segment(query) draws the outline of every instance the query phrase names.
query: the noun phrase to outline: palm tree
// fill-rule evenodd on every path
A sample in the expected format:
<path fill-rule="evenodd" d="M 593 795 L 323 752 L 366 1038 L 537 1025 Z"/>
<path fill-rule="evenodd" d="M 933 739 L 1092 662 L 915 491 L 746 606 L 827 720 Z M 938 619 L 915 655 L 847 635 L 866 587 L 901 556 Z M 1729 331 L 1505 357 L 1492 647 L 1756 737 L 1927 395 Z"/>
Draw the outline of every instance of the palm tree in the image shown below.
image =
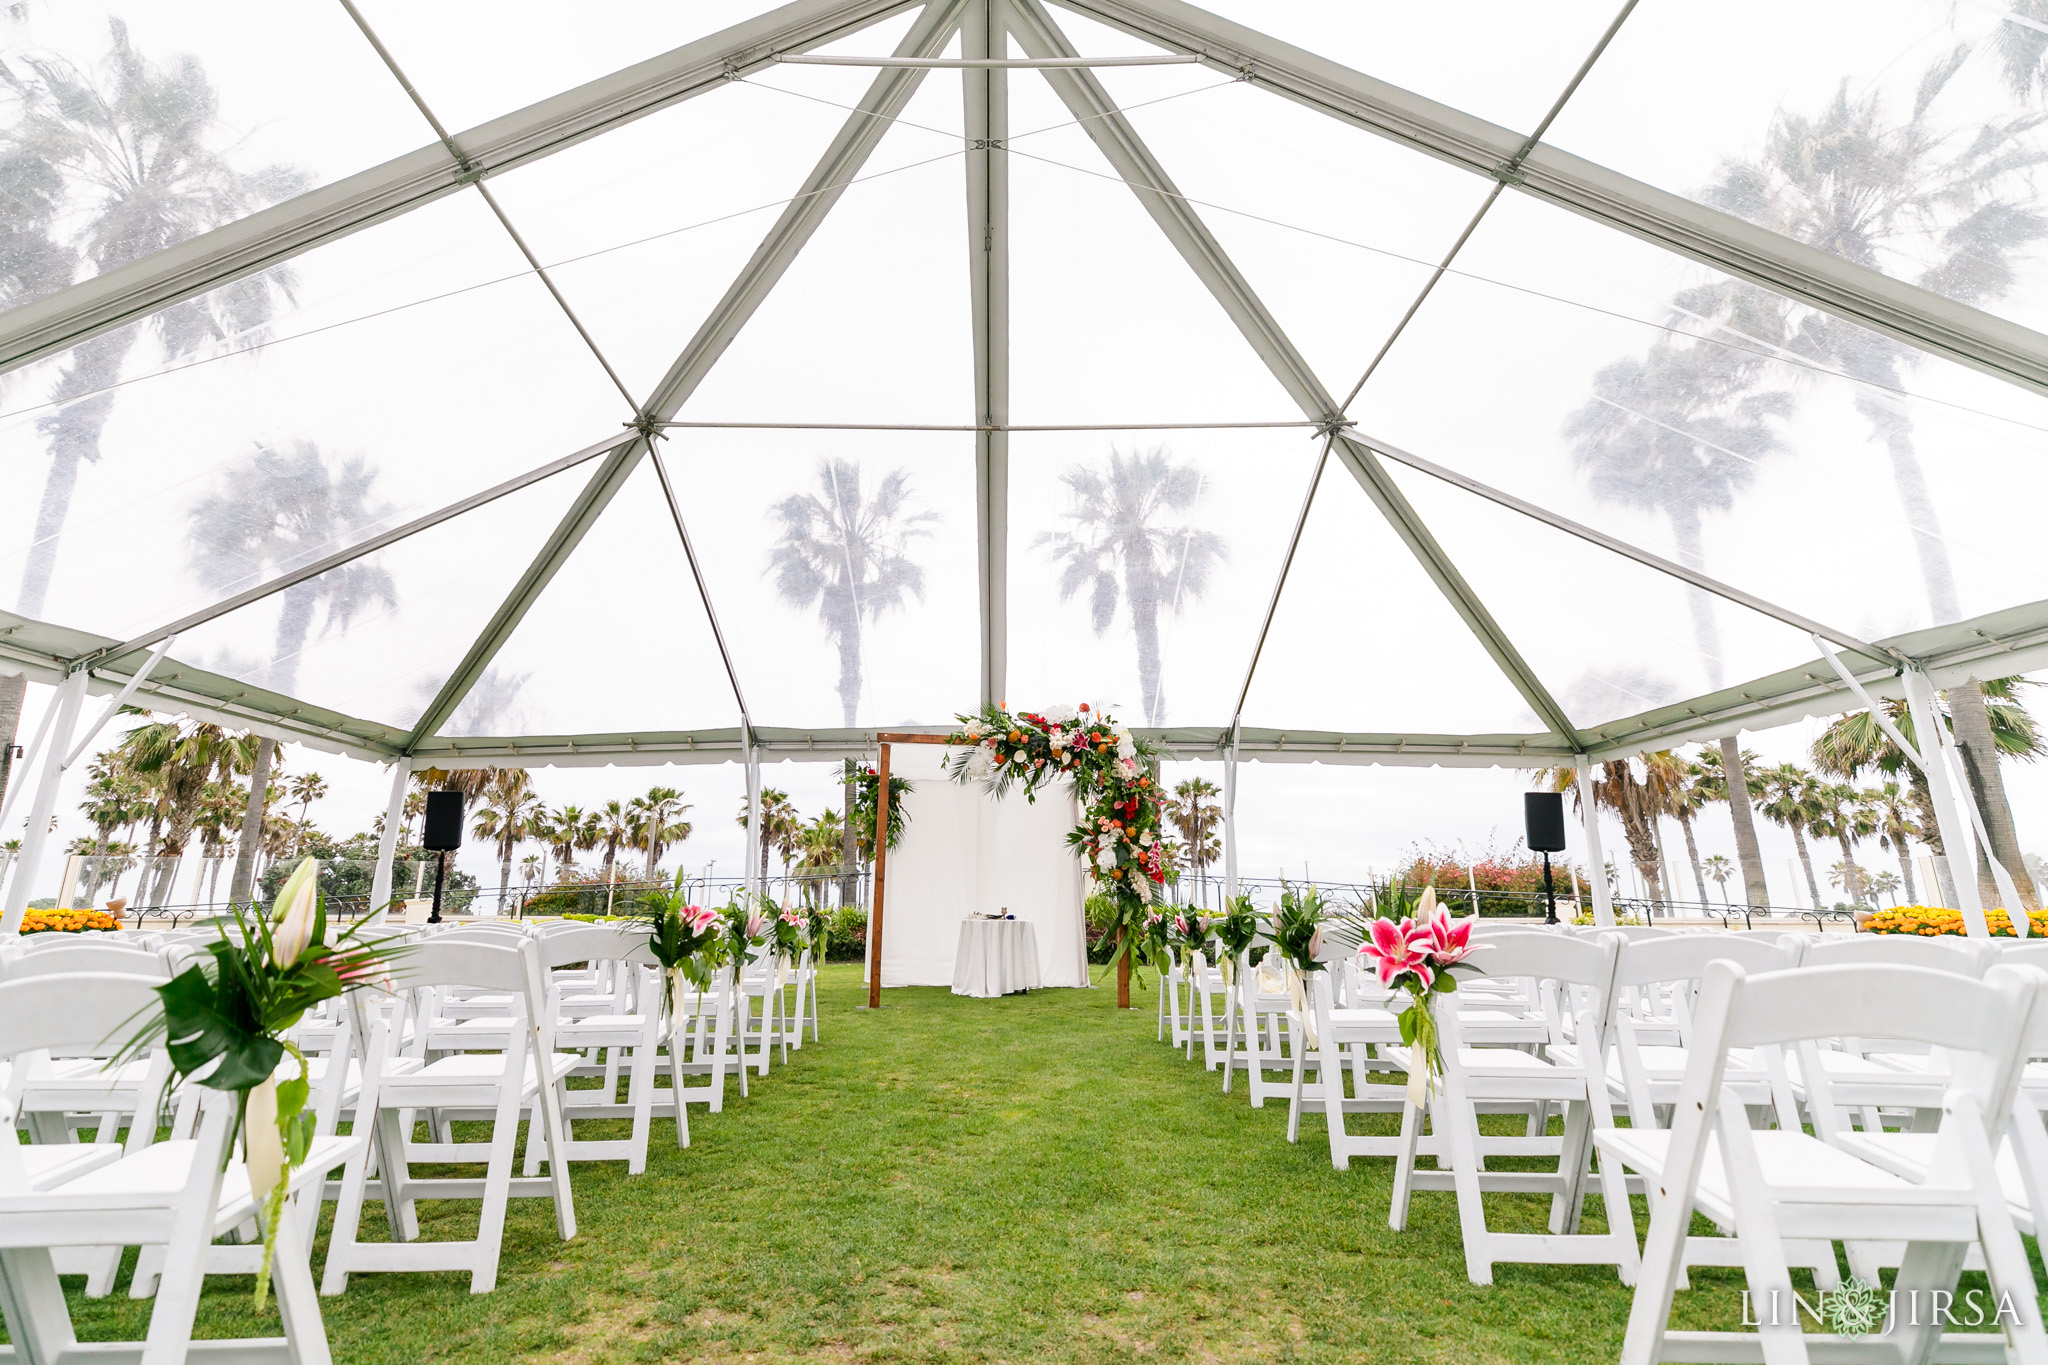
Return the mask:
<path fill-rule="evenodd" d="M 649 881 L 655 880 L 659 861 L 664 851 L 670 846 L 687 840 L 692 832 L 692 824 L 679 817 L 693 806 L 681 800 L 682 794 L 678 789 L 656 786 L 640 797 L 633 798 L 630 804 L 636 819 L 633 847 L 646 853 L 645 876 Z"/>
<path fill-rule="evenodd" d="M 597 842 L 597 818 L 595 813 L 587 813 L 572 804 L 553 812 L 536 812 L 537 837 L 547 844 L 557 860 L 559 875 L 566 876 L 575 867 L 574 856 L 577 851 L 587 851 L 595 847 Z"/>
<path fill-rule="evenodd" d="M 328 783 L 316 772 L 310 772 L 291 779 L 285 785 L 289 797 L 301 806 L 300 825 L 306 826 L 310 806 L 314 801 L 324 798 L 328 790 Z"/>
<path fill-rule="evenodd" d="M 838 870 L 843 853 L 845 831 L 839 812 L 828 808 L 802 828 L 799 841 L 799 869 L 805 876 L 803 891 L 806 903 L 817 904 L 823 900 L 823 883 L 820 879 Z"/>
<path fill-rule="evenodd" d="M 845 726 L 854 727 L 864 677 L 862 635 L 864 624 L 903 606 L 906 596 L 923 600 L 924 570 L 910 556 L 911 542 L 927 535 L 938 514 L 913 510 L 910 476 L 899 467 L 871 489 L 863 488 L 858 463 L 828 456 L 817 463 L 815 492 L 790 494 L 770 508 L 769 519 L 780 524 L 780 536 L 770 552 L 769 567 L 782 600 L 799 609 L 815 608 L 827 637 L 838 650 L 840 667 L 838 685 Z"/>
<path fill-rule="evenodd" d="M 595 824 L 595 844 L 604 848 L 603 876 L 608 885 L 613 882 L 617 851 L 622 847 L 630 846 L 635 838 L 636 814 L 625 804 L 614 798 L 607 801 L 593 816 Z"/>
<path fill-rule="evenodd" d="M 1915 887 L 1907 840 L 1924 837 L 1905 796 L 1897 782 L 1889 781 L 1862 794 L 1873 817 L 1880 846 L 1893 850 L 1899 862 L 1898 885 L 1903 886 L 1909 899 L 1917 901 L 1918 893 Z"/>
<path fill-rule="evenodd" d="M 1092 629 L 1099 637 L 1110 627 L 1120 601 L 1128 612 L 1136 644 L 1142 704 L 1149 726 L 1163 725 L 1166 711 L 1159 642 L 1159 617 L 1162 610 L 1173 616 L 1205 593 L 1211 568 L 1228 557 L 1221 537 L 1182 521 L 1167 525 L 1165 518 L 1193 510 L 1203 495 L 1206 474 L 1191 465 L 1177 463 L 1164 447 L 1128 454 L 1113 451 L 1102 466 L 1073 465 L 1060 476 L 1071 496 L 1066 529 L 1039 534 L 1033 547 L 1045 547 L 1061 569 L 1058 590 L 1062 602 L 1087 589 Z"/>
<path fill-rule="evenodd" d="M 1709 778 L 1709 769 L 1697 760 L 1683 763 L 1669 790 L 1668 813 L 1680 824 L 1700 901 L 1704 905 L 1707 900 L 1704 874 L 1693 827 L 1693 817 L 1714 800 L 1725 799 L 1725 785 L 1720 782 L 1718 765 Z"/>
<path fill-rule="evenodd" d="M 1756 160 L 1724 162 L 1702 200 L 1867 267 L 1901 273 L 1892 262 L 1909 258 L 1921 266 L 1915 283 L 1963 303 L 1988 305 L 2012 289 L 2018 259 L 2048 235 L 2048 216 L 2034 210 L 2033 176 L 2045 158 L 2032 136 L 2043 117 L 2025 112 L 1949 130 L 1935 121 L 1939 99 L 1970 53 L 1965 45 L 1934 60 L 1920 78 L 1909 117 L 1898 121 L 1874 87 L 1852 98 L 1846 79 L 1818 116 L 1779 111 Z M 1853 404 L 1887 454 L 1935 623 L 1954 622 L 1963 614 L 1939 516 L 1917 453 L 1909 409 L 1896 398 L 1925 353 L 1827 313 L 1785 306 L 1782 345 L 1857 380 Z M 2028 882 L 1977 680 L 1950 688 L 1955 733 L 1994 854 L 2023 888 Z M 2023 96 L 2030 92 L 2035 73 L 2006 39 L 2000 51 L 2008 81 Z M 1749 343 L 1780 338 L 1752 332 Z"/>
<path fill-rule="evenodd" d="M 1725 855 L 1713 854 L 1702 860 L 1706 876 L 1715 882 L 1722 895 L 1724 906 L 1728 905 L 1726 884 L 1735 871 L 1735 867 Z"/>
<path fill-rule="evenodd" d="M 1642 772 L 1638 774 L 1634 758 L 1599 762 L 1593 784 L 1593 802 L 1614 811 L 1621 821 L 1631 857 L 1654 902 L 1664 900 L 1655 826 L 1659 817 L 1668 811 L 1671 790 L 1682 778 L 1682 762 L 1668 750 L 1641 755 Z M 1538 775 L 1549 782 L 1551 790 L 1573 794 L 1575 808 L 1584 813 L 1584 796 L 1574 767 L 1557 767 Z"/>
<path fill-rule="evenodd" d="M 472 826 L 474 837 L 497 844 L 501 875 L 497 910 L 501 916 L 505 913 L 514 854 L 519 844 L 538 833 L 537 819 L 544 811 L 540 798 L 532 789 L 529 772 L 520 768 L 502 768 L 494 771 L 491 780 L 481 794 Z"/>
<path fill-rule="evenodd" d="M 257 742 L 254 735 L 232 733 L 212 723 L 181 720 L 151 722 L 130 731 L 117 747 L 123 761 L 138 773 L 154 775 L 160 783 L 159 807 L 165 824 L 154 840 L 153 855 L 158 861 L 156 886 L 137 890 L 144 904 L 159 903 L 175 870 L 173 860 L 182 855 L 192 830 L 201 816 L 201 797 L 208 782 L 228 782 L 253 767 Z"/>
<path fill-rule="evenodd" d="M 1865 803 L 1864 794 L 1844 783 L 1816 784 L 1813 793 L 1811 830 L 1817 837 L 1837 839 L 1841 849 L 1840 874 L 1833 878 L 1859 906 L 1863 903 L 1862 884 L 1865 876 L 1853 857 L 1853 840 L 1875 833 L 1878 824 Z"/>
<path fill-rule="evenodd" d="M 1818 815 L 1817 793 L 1821 785 L 1814 775 L 1789 762 L 1763 771 L 1759 776 L 1767 798 L 1761 809 L 1766 817 L 1790 830 L 1808 883 L 1813 905 L 1818 909 L 1822 901 L 1805 834 Z"/>
<path fill-rule="evenodd" d="M 794 858 L 802 824 L 797 811 L 785 791 L 764 787 L 760 796 L 760 876 L 763 887 L 767 882 L 770 848 L 780 850 L 784 865 L 785 897 L 788 864 Z M 748 802 L 742 800 L 736 822 L 742 829 L 748 824 Z"/>
<path fill-rule="evenodd" d="M 1813 761 L 1822 771 L 1851 780 L 1872 766 L 1892 777 L 1904 773 L 1917 811 L 1917 837 L 1937 855 L 1937 872 L 1945 880 L 1950 874 L 1925 775 L 1889 739 L 1866 710 L 1843 715 L 1825 729 L 1812 746 Z M 2032 717 L 2018 698 L 2019 688 L 2027 684 L 2023 677 L 2006 677 L 1983 682 L 1978 688 L 1980 707 L 1992 747 L 2003 756 L 2029 762 L 2048 750 Z M 1879 702 L 1892 724 L 1915 750 L 1921 748 L 1909 707 L 1902 701 Z M 1936 715 L 1955 732 L 1957 691 L 1954 687 L 1936 700 Z M 1997 904 L 2001 896 L 1987 866 L 1978 866 L 1980 897 L 1984 905 Z M 2031 876 L 2014 876 L 2024 906 L 2037 909 Z M 1954 887 L 1944 884 L 1940 889 L 1945 900 L 1954 901 Z"/>
<path fill-rule="evenodd" d="M 1180 835 L 1186 848 L 1188 861 L 1196 872 L 1198 881 L 1206 888 L 1205 868 L 1222 854 L 1221 840 L 1216 831 L 1221 820 L 1220 789 L 1205 779 L 1196 776 L 1179 783 L 1165 805 L 1166 816 Z"/>
<path fill-rule="evenodd" d="M 1898 904 L 1897 893 L 1903 884 L 1898 874 L 1887 870 L 1870 875 L 1867 881 L 1867 890 L 1874 896 L 1884 896 L 1894 905 Z"/>
<path fill-rule="evenodd" d="M 74 228 L 73 248 L 102 275 L 302 190 L 311 178 L 286 166 L 240 169 L 226 153 L 242 135 L 218 120 L 219 99 L 198 60 L 187 55 L 160 66 L 133 48 L 124 22 L 111 17 L 109 51 L 93 72 L 52 57 L 24 57 L 30 80 L 8 75 L 21 115 L 8 135 L 9 153 L 51 167 L 65 181 L 65 213 L 56 220 Z M 41 614 L 80 465 L 95 462 L 125 357 L 146 330 L 169 356 L 253 346 L 293 286 L 290 272 L 272 269 L 152 314 L 141 326 L 118 329 L 79 344 L 68 353 L 50 397 L 58 406 L 39 423 L 51 455 L 17 609 L 28 616 Z M 35 183 L 47 189 L 47 170 Z M 44 199 L 32 200 L 30 218 Z"/>

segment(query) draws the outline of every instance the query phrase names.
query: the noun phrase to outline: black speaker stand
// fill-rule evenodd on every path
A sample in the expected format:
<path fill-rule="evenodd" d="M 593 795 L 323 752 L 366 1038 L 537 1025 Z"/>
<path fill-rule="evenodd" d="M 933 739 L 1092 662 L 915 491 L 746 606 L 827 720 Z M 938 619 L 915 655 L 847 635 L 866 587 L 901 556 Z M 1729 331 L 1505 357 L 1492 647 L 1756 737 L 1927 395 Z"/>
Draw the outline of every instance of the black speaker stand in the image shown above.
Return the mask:
<path fill-rule="evenodd" d="M 1544 886 L 1547 906 L 1545 922 L 1548 925 L 1555 925 L 1559 923 L 1556 913 L 1554 891 L 1551 868 L 1547 850 L 1542 853 L 1544 876 Z"/>
<path fill-rule="evenodd" d="M 433 904 L 427 923 L 439 925 L 442 921 L 442 902 L 447 853 L 443 851 L 437 854 L 437 868 Z"/>

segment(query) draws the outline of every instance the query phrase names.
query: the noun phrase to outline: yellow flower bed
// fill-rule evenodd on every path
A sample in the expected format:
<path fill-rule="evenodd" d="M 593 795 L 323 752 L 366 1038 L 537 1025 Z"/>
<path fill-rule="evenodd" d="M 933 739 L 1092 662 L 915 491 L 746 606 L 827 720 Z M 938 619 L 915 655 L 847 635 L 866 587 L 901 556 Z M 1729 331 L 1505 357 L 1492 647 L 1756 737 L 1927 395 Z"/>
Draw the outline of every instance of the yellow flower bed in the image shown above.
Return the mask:
<path fill-rule="evenodd" d="M 113 917 L 105 911 L 95 909 L 61 910 L 26 910 L 20 933 L 111 931 L 120 928 Z"/>
<path fill-rule="evenodd" d="M 1962 936 L 1966 933 L 1961 912 L 1952 909 L 1922 906 L 1907 906 L 1877 912 L 1863 923 L 1863 931 L 1884 934 L 1915 934 L 1923 936 Z M 2016 937 L 2009 915 L 2004 908 L 1992 908 L 1985 911 L 1988 926 L 1992 935 Z M 2030 931 L 2035 936 L 2048 934 L 2048 911 L 2029 911 Z"/>

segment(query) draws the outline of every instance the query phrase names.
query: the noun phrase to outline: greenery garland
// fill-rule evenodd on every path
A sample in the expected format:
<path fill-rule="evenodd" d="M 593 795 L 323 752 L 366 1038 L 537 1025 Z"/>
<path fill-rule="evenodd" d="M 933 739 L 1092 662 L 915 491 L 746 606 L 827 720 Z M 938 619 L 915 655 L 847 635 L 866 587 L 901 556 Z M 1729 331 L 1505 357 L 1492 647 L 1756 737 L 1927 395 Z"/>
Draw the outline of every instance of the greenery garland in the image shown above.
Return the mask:
<path fill-rule="evenodd" d="M 979 781 L 998 798 L 1019 784 L 1030 801 L 1040 789 L 1069 780 L 1082 808 L 1082 820 L 1067 836 L 1098 892 L 1114 906 L 1108 929 L 1119 941 L 1111 967 L 1147 937 L 1147 915 L 1166 876 L 1163 860 L 1160 790 L 1156 776 L 1156 750 L 1131 735 L 1108 714 L 1086 706 L 1013 713 L 993 703 L 974 713 L 958 715 L 961 726 L 947 742 L 961 750 L 947 759 L 947 774 L 958 782 Z"/>
<path fill-rule="evenodd" d="M 845 780 L 854 783 L 853 817 L 859 849 L 863 856 L 872 858 L 880 792 L 880 776 L 875 767 L 849 759 L 845 762 Z M 890 808 L 887 847 L 893 849 L 899 845 L 907 818 L 903 798 L 914 790 L 908 779 L 892 774 L 890 781 Z"/>

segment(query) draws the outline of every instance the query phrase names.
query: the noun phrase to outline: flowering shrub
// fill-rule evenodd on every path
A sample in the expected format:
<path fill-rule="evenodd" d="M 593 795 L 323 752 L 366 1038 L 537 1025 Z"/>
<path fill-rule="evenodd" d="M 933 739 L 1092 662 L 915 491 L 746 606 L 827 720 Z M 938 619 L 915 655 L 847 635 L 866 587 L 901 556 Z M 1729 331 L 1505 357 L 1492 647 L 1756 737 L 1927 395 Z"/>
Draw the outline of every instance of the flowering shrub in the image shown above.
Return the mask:
<path fill-rule="evenodd" d="M 1952 909 L 1922 906 L 1909 906 L 1878 911 L 1868 918 L 1862 925 L 1865 932 L 1884 934 L 1914 934 L 1924 936 L 1964 936 L 1966 931 L 1961 912 Z M 1985 910 L 1987 924 L 1993 936 L 2017 937 L 2007 911 L 2001 907 Z M 2030 932 L 2034 935 L 2048 935 L 2048 911 L 2029 911 Z"/>
<path fill-rule="evenodd" d="M 1533 903 L 1527 898 L 1540 896 L 1543 891 L 1543 870 L 1540 858 L 1519 850 L 1519 842 L 1504 853 L 1490 847 L 1478 854 L 1414 845 L 1392 879 L 1396 885 L 1418 889 L 1434 885 L 1442 898 L 1464 910 L 1471 889 L 1477 887 L 1478 914 L 1518 916 L 1530 914 Z M 1553 886 L 1560 897 L 1571 896 L 1575 872 L 1582 887 L 1586 882 L 1583 871 L 1560 856 L 1552 856 Z"/>
<path fill-rule="evenodd" d="M 103 910 L 91 909 L 69 910 L 27 910 L 19 933 L 113 931 L 119 928 L 112 916 Z"/>

